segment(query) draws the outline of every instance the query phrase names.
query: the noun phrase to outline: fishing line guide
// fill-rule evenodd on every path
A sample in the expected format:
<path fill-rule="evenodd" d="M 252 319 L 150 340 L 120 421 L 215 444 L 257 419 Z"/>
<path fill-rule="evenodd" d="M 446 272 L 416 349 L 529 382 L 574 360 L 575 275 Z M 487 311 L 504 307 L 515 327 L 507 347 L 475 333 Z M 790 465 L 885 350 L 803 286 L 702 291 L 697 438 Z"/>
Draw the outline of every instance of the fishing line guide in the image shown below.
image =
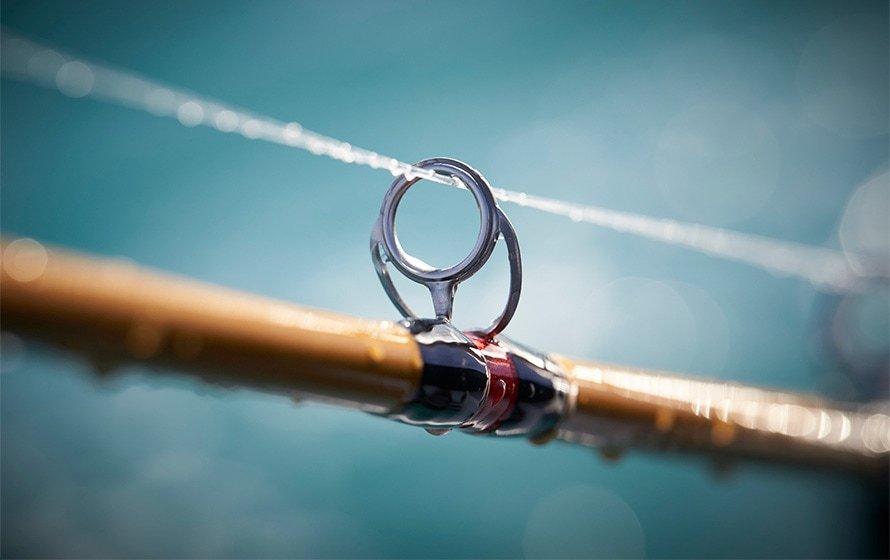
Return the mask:
<path fill-rule="evenodd" d="M 448 158 L 432 158 L 417 163 L 416 167 L 436 173 L 458 182 L 473 194 L 480 216 L 480 228 L 473 249 L 459 263 L 447 268 L 436 268 L 404 252 L 396 233 L 395 216 L 403 195 L 420 177 L 399 175 L 386 193 L 370 239 L 370 250 L 375 269 L 387 295 L 405 319 L 404 325 L 410 330 L 419 346 L 424 365 L 419 389 L 411 400 L 388 416 L 406 423 L 421 426 L 434 435 L 443 435 L 455 427 L 471 433 L 533 436 L 552 430 L 568 401 L 560 373 L 542 357 L 520 350 L 512 343 L 496 336 L 506 327 L 516 310 L 521 292 L 522 271 L 520 250 L 515 230 L 497 203 L 492 188 L 479 172 L 463 162 Z M 503 311 L 486 329 L 463 333 L 451 324 L 454 294 L 458 285 L 480 270 L 487 263 L 500 237 L 507 243 L 510 272 L 509 295 Z M 436 318 L 419 318 L 403 300 L 394 285 L 386 263 L 391 264 L 408 278 L 427 287 L 431 294 Z"/>
<path fill-rule="evenodd" d="M 398 176 L 385 194 L 379 216 L 371 232 L 370 247 L 372 261 L 385 292 L 404 318 L 411 323 L 420 319 L 400 296 L 388 271 L 387 262 L 391 264 L 410 280 L 424 285 L 430 290 L 437 321 L 451 322 L 454 296 L 459 284 L 477 272 L 487 263 L 499 239 L 503 238 L 507 246 L 510 271 L 510 284 L 507 302 L 501 313 L 487 328 L 477 331 L 484 339 L 492 339 L 505 328 L 514 315 L 520 298 L 522 278 L 521 254 L 515 230 L 507 217 L 498 205 L 490 185 L 480 173 L 465 163 L 449 158 L 432 158 L 417 163 L 416 167 L 449 176 L 462 183 L 473 195 L 480 214 L 480 228 L 473 249 L 462 261 L 448 268 L 436 268 L 404 252 L 396 232 L 395 218 L 399 203 L 408 189 L 419 181 L 419 177 Z"/>

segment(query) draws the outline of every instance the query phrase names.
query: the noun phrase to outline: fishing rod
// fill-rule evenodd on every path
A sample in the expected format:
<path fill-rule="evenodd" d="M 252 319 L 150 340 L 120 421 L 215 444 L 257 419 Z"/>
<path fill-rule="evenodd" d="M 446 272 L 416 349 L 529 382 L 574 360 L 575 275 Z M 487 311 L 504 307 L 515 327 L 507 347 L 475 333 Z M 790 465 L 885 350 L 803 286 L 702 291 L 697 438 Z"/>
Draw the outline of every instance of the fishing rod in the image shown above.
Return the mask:
<path fill-rule="evenodd" d="M 608 456 L 625 449 L 698 454 L 723 459 L 743 458 L 886 474 L 890 455 L 890 405 L 884 401 L 866 404 L 833 403 L 814 397 L 578 360 L 530 349 L 501 336 L 520 300 L 522 265 L 516 233 L 495 199 L 488 182 L 476 170 L 456 160 L 436 158 L 415 165 L 461 182 L 474 195 L 481 218 L 480 231 L 472 252 L 455 266 L 439 270 L 404 252 L 395 230 L 395 214 L 401 197 L 419 178 L 397 177 L 387 193 L 370 239 L 372 261 L 386 292 L 404 318 L 402 322 L 366 320 L 275 301 L 148 270 L 130 263 L 77 255 L 26 239 L 3 239 L 0 318 L 4 329 L 86 355 L 101 373 L 125 363 L 146 363 L 186 373 L 211 383 L 262 390 L 353 408 L 426 429 L 437 436 L 452 430 L 496 437 L 524 437 L 537 444 L 555 439 L 601 449 Z M 500 238 L 507 244 L 512 281 L 504 311 L 485 329 L 461 333 L 450 321 L 457 286 L 484 266 Z M 402 299 L 391 280 L 389 265 L 430 290 L 437 317 L 419 318 Z"/>

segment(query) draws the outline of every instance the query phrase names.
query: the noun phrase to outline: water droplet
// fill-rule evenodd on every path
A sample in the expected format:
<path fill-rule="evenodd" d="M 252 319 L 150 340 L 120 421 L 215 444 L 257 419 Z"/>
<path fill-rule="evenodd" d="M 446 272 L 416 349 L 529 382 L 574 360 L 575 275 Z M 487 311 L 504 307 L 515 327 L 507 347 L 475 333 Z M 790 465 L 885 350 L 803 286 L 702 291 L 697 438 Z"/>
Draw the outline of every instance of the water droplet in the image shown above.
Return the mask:
<path fill-rule="evenodd" d="M 299 123 L 291 122 L 285 126 L 284 132 L 284 136 L 285 142 L 289 145 L 294 146 L 299 144 L 302 133 L 302 127 Z"/>
<path fill-rule="evenodd" d="M 66 63 L 60 68 L 56 74 L 56 84 L 58 88 L 62 93 L 71 97 L 78 98 L 88 95 L 93 89 L 95 78 L 92 70 L 85 64 L 79 61 L 71 61 Z"/>
<path fill-rule="evenodd" d="M 229 110 L 222 110 L 215 116 L 214 125 L 217 129 L 223 132 L 232 132 L 237 129 L 239 120 L 237 114 Z"/>
<path fill-rule="evenodd" d="M 608 462 L 617 462 L 622 458 L 624 454 L 624 450 L 620 447 L 607 445 L 607 446 L 602 447 L 598 450 L 601 457 Z"/>
<path fill-rule="evenodd" d="M 656 411 L 654 423 L 657 430 L 663 433 L 670 431 L 675 422 L 675 414 L 672 410 L 665 408 L 661 408 Z"/>
<path fill-rule="evenodd" d="M 550 442 L 556 437 L 557 433 L 557 429 L 551 429 L 544 432 L 533 437 L 529 438 L 529 442 L 537 446 L 544 445 Z"/>
<path fill-rule="evenodd" d="M 382 363 L 386 356 L 386 352 L 384 348 L 376 344 L 373 344 L 367 348 L 367 354 L 372 363 L 378 364 Z"/>
<path fill-rule="evenodd" d="M 718 421 L 713 424 L 711 431 L 711 440 L 716 446 L 725 447 L 734 441 L 737 431 L 734 425 L 726 422 Z"/>
<path fill-rule="evenodd" d="M 249 119 L 243 123 L 241 127 L 241 134 L 247 138 L 251 139 L 255 139 L 259 137 L 261 130 L 261 123 L 254 119 Z"/>
<path fill-rule="evenodd" d="M 182 125 L 189 127 L 193 127 L 198 125 L 204 120 L 204 111 L 201 105 L 194 101 L 187 101 L 179 106 L 177 113 L 177 118 Z"/>
<path fill-rule="evenodd" d="M 134 358 L 141 359 L 147 359 L 156 355 L 160 351 L 163 335 L 162 330 L 157 326 L 144 323 L 135 323 L 128 331 L 126 335 L 125 344 L 128 351 Z"/>
<path fill-rule="evenodd" d="M 450 432 L 451 430 L 450 429 L 440 428 L 425 428 L 425 431 L 434 436 L 442 436 Z"/>

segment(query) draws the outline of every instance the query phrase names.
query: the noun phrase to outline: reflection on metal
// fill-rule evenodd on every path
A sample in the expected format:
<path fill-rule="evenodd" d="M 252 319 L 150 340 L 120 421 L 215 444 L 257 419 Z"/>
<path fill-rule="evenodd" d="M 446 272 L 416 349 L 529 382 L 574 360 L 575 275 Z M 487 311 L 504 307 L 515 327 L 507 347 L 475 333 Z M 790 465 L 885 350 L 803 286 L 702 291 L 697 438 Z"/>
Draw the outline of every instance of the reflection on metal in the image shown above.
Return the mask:
<path fill-rule="evenodd" d="M 103 373 L 126 361 L 155 364 L 197 376 L 211 383 L 265 390 L 309 400 L 319 400 L 391 417 L 438 432 L 452 428 L 494 436 L 521 436 L 542 444 L 554 438 L 599 448 L 605 457 L 618 457 L 628 448 L 714 455 L 722 462 L 736 456 L 886 473 L 890 456 L 890 409 L 885 401 L 868 405 L 840 405 L 798 395 L 581 362 L 529 350 L 503 338 L 493 340 L 448 328 L 442 323 L 415 323 L 412 330 L 388 321 L 370 321 L 295 306 L 141 269 L 129 263 L 87 258 L 44 247 L 33 240 L 4 240 L 0 297 L 3 329 L 83 353 Z"/>
<path fill-rule="evenodd" d="M 438 269 L 403 251 L 396 232 L 395 219 L 398 206 L 403 196 L 418 180 L 400 176 L 396 178 L 384 198 L 379 217 L 372 231 L 370 247 L 373 264 L 387 295 L 405 319 L 413 322 L 419 319 L 402 299 L 391 279 L 386 263 L 390 262 L 410 280 L 424 285 L 429 289 L 437 319 L 448 323 L 451 319 L 454 297 L 459 284 L 478 272 L 488 261 L 499 238 L 503 237 L 507 245 L 510 268 L 510 288 L 507 302 L 503 311 L 486 329 L 479 330 L 485 339 L 492 338 L 506 327 L 516 310 L 521 292 L 522 274 L 520 250 L 515 230 L 507 217 L 497 204 L 489 184 L 480 173 L 465 163 L 449 158 L 435 158 L 419 162 L 416 167 L 459 181 L 473 194 L 480 214 L 480 229 L 472 251 L 456 265 L 443 269 Z"/>

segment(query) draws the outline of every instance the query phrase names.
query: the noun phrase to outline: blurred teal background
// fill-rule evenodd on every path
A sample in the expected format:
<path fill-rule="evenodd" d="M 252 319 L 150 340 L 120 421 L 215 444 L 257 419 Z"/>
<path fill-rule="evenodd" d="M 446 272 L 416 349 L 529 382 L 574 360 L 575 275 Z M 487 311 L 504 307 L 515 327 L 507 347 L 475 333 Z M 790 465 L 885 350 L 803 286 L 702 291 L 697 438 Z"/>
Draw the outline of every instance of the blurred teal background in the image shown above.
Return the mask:
<path fill-rule="evenodd" d="M 5 0 L 2 25 L 35 39 L 409 161 L 440 155 L 461 158 L 482 171 L 497 186 L 622 210 L 682 219 L 813 244 L 875 252 L 887 251 L 884 229 L 861 226 L 863 212 L 887 202 L 888 130 L 888 6 L 886 2 L 144 2 L 45 2 Z M 874 514 L 887 495 L 858 478 L 743 463 L 721 470 L 703 459 L 629 453 L 615 464 L 589 450 L 558 443 L 536 448 L 524 441 L 495 441 L 456 434 L 440 437 L 359 413 L 126 369 L 99 381 L 86 363 L 5 336 L 2 359 L 2 556 L 197 557 L 856 557 L 886 551 L 886 532 Z M 367 242 L 389 175 L 232 135 L 4 80 L 2 86 L 2 231 L 74 249 L 131 258 L 139 263 L 297 303 L 377 318 L 396 318 L 370 267 Z M 527 277 L 522 303 L 508 333 L 529 345 L 570 355 L 819 393 L 844 400 L 861 396 L 856 380 L 840 371 L 821 339 L 829 297 L 798 280 L 506 205 L 521 240 Z M 400 214 L 399 228 L 408 250 L 441 265 L 457 260 L 473 244 L 473 200 L 465 193 L 428 185 L 411 190 Z M 465 327 L 486 323 L 503 299 L 506 267 L 502 253 L 457 295 L 456 320 Z"/>

